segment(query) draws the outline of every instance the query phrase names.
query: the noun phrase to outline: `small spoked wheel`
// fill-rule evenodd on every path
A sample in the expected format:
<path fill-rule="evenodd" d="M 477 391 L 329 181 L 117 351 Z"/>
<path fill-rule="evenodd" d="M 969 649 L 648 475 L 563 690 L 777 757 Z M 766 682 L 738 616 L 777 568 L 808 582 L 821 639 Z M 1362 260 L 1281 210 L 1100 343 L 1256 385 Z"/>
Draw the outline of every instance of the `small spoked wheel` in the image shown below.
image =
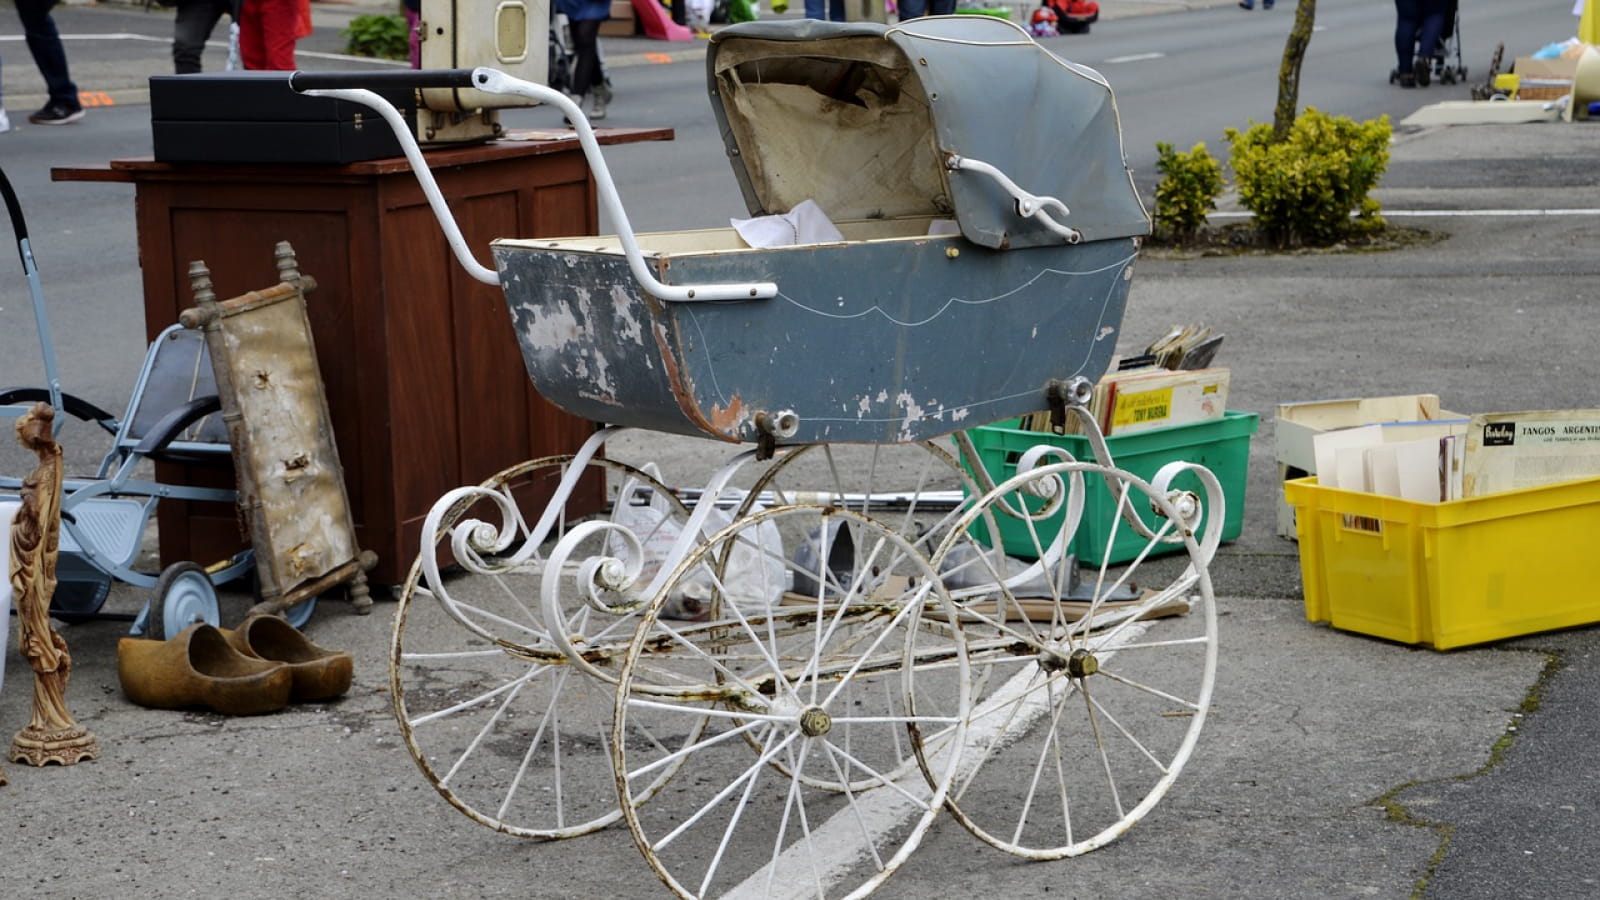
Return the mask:
<path fill-rule="evenodd" d="M 192 624 L 203 622 L 215 626 L 220 624 L 220 609 L 216 590 L 205 568 L 193 562 L 178 562 L 166 567 L 158 577 L 152 597 L 134 624 L 135 632 L 156 640 L 171 640 Z"/>
<path fill-rule="evenodd" d="M 925 556 L 891 527 L 847 508 L 782 505 L 741 517 L 691 551 L 644 614 L 619 674 L 611 749 L 622 812 L 646 860 L 670 889 L 684 898 L 784 889 L 816 897 L 861 896 L 882 883 L 914 851 L 940 808 L 958 762 L 967 684 L 966 658 L 954 607 Z M 951 751 L 919 768 L 910 752 L 907 727 L 921 715 L 905 688 L 904 671 L 918 667 L 950 694 L 941 719 L 923 725 L 954 733 Z M 650 715 L 668 733 L 684 733 L 705 723 L 699 736 L 682 747 L 685 774 L 647 806 L 660 751 L 630 737 L 635 718 Z M 661 628 L 656 617 L 676 584 L 707 584 L 720 601 L 717 620 L 691 629 Z M 809 567 L 792 561 L 799 542 L 848 532 L 853 548 L 847 556 L 819 552 L 812 558 L 836 562 Z M 702 684 L 665 688 L 657 670 L 675 660 L 707 663 L 715 675 Z M 793 586 L 776 604 L 755 602 L 775 578 Z M 772 552 L 771 531 L 782 534 L 788 553 Z"/>
<path fill-rule="evenodd" d="M 1217 642 L 1214 600 L 1207 565 L 1211 549 L 1190 533 L 1174 546 L 1181 552 L 1157 561 L 1151 552 L 1171 553 L 1174 544 L 1163 539 L 1184 532 L 1181 516 L 1194 513 L 1193 494 L 1172 495 L 1124 472 L 1085 463 L 1048 465 L 1036 471 L 1070 491 L 1098 482 L 1116 497 L 1100 527 L 1112 536 L 1099 560 L 1080 560 L 1068 553 L 1049 554 L 1030 571 L 1008 572 L 959 533 L 942 546 L 936 563 L 951 577 L 950 560 L 962 559 L 962 583 L 977 582 L 976 569 L 987 573 L 991 586 L 987 594 L 969 590 L 961 606 L 972 668 L 982 686 L 974 693 L 963 761 L 946 803 L 953 815 L 978 838 L 1012 854 L 1040 860 L 1076 856 L 1107 844 L 1141 819 L 1163 797 L 1186 764 L 1205 721 L 1213 687 Z M 1107 558 L 1124 523 L 1117 509 L 1138 509 L 1153 522 L 1154 537 L 1139 541 L 1133 558 L 1114 565 Z M 950 737 L 914 722 L 912 733 L 920 752 L 937 752 Z M 1002 484 L 987 499 L 1021 508 L 1023 477 Z M 1049 549 L 1054 535 L 1036 534 L 1036 545 Z"/>
<path fill-rule="evenodd" d="M 571 466 L 569 457 L 534 460 L 501 472 L 448 507 L 438 521 L 431 551 L 459 565 L 440 569 L 435 583 L 417 560 L 400 592 L 391 648 L 390 671 L 395 714 L 408 749 L 428 780 L 450 803 L 472 819 L 501 832 L 535 838 L 565 838 L 597 830 L 619 818 L 610 766 L 612 688 L 616 667 L 634 630 L 629 613 L 607 614 L 577 599 L 563 600 L 560 622 L 551 623 L 541 597 L 547 548 L 586 524 L 611 522 L 620 505 L 637 501 L 621 493 L 651 493 L 681 518 L 685 511 L 663 484 L 637 469 L 607 460 L 590 460 L 571 500 L 558 511 L 544 506 Z M 647 715 L 629 723 L 631 739 L 667 750 L 696 732 L 652 733 Z M 611 552 L 604 529 L 577 543 L 575 561 Z M 516 556 L 528 543 L 542 510 L 554 513 L 544 541 L 524 560 Z M 582 649 L 591 671 L 579 670 L 552 638 L 553 628 Z M 669 758 L 640 790 L 646 795 L 663 785 L 678 766 Z M 571 572 L 554 572 L 567 585 Z"/>

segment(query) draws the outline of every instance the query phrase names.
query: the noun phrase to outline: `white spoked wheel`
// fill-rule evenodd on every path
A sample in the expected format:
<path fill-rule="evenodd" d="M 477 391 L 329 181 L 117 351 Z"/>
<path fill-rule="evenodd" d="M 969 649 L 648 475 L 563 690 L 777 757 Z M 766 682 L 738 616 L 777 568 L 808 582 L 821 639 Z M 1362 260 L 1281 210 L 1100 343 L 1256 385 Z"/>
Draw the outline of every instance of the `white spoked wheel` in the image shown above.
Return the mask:
<path fill-rule="evenodd" d="M 915 444 L 855 446 L 821 444 L 785 448 L 761 474 L 735 515 L 748 516 L 763 503 L 809 504 L 848 508 L 866 515 L 907 542 L 917 552 L 930 557 L 982 492 L 972 477 L 946 449 L 933 441 Z M 805 528 L 795 527 L 796 519 L 787 519 L 784 538 L 792 585 L 788 602 L 834 596 L 861 566 L 863 553 L 872 549 L 856 541 L 854 529 L 837 518 Z M 903 712 L 903 689 L 885 690 L 883 682 L 868 680 L 845 685 L 855 708 L 873 707 L 890 716 Z M 917 765 L 916 756 L 902 734 L 895 732 L 887 744 L 898 756 L 893 762 L 883 761 L 884 773 L 897 778 Z M 998 544 L 999 534 L 991 516 L 981 511 L 961 526 Z M 922 638 L 925 645 L 941 627 L 936 616 L 923 622 L 933 632 Z M 843 786 L 824 779 L 810 784 L 818 789 Z M 858 791 L 871 785 L 858 779 L 849 787 Z M 771 764 L 783 773 L 785 762 L 779 757 Z"/>
<path fill-rule="evenodd" d="M 445 552 L 461 527 L 476 543 L 463 551 L 478 557 L 430 583 L 420 559 L 412 568 L 400 594 L 391 647 L 391 684 L 396 718 L 411 755 L 439 793 L 470 818 L 498 831 L 525 837 L 564 838 L 594 831 L 619 819 L 610 767 L 612 683 L 576 667 L 551 638 L 551 626 L 540 598 L 543 554 L 514 565 L 509 560 L 527 538 L 529 523 L 518 513 L 503 521 L 499 514 L 534 502 L 542 505 L 570 466 L 568 457 L 534 460 L 501 472 L 482 486 L 508 502 L 502 507 L 476 493 L 454 504 L 440 520 L 435 545 Z M 595 491 L 581 491 L 558 518 L 546 544 L 582 525 L 616 518 L 622 486 L 672 496 L 656 479 L 631 467 L 598 458 L 587 463 L 588 477 L 605 481 L 604 504 Z M 575 599 L 561 609 L 565 639 L 582 645 L 590 671 L 614 673 L 633 633 L 632 615 L 609 615 Z M 628 725 L 639 739 L 669 747 L 674 737 L 650 733 L 648 719 L 640 716 Z M 577 554 L 603 555 L 613 550 L 603 531 L 583 540 Z M 677 767 L 669 763 L 640 792 L 646 796 L 663 785 Z M 684 509 L 672 499 L 672 509 L 681 517 Z"/>
<path fill-rule="evenodd" d="M 681 897 L 752 893 L 771 894 L 776 885 L 792 896 L 857 897 L 872 891 L 904 862 L 935 819 L 958 763 L 969 673 L 955 609 L 924 555 L 884 524 L 847 509 L 791 505 L 743 516 L 696 548 L 672 574 L 664 594 L 647 609 L 620 673 L 611 748 L 622 811 L 643 855 L 665 884 Z M 926 771 L 904 764 L 910 753 L 907 727 L 920 716 L 906 692 L 905 670 L 923 666 L 950 694 L 940 718 L 921 724 L 952 735 L 951 752 L 929 760 Z M 787 556 L 768 552 L 772 528 L 791 540 L 818 533 L 849 531 L 853 542 L 851 571 L 801 570 Z M 655 621 L 674 584 L 708 583 L 721 600 L 718 620 L 681 629 Z M 627 736 L 635 716 L 675 717 L 685 728 L 708 721 L 702 733 L 670 758 Z M 665 688 L 657 670 L 674 663 L 713 667 L 717 676 L 696 687 Z M 669 758 L 687 767 L 672 789 L 645 806 L 657 768 Z M 787 592 L 776 606 L 755 603 L 776 580 L 808 577 L 807 590 Z"/>
<path fill-rule="evenodd" d="M 1044 465 L 1035 478 L 1055 478 L 1058 490 L 1077 491 L 1097 481 L 1111 489 L 1115 507 L 1138 508 L 1157 534 L 1135 541 L 1134 558 L 1113 566 L 1106 558 L 1128 524 L 1109 511 L 1107 550 L 1100 559 L 1079 561 L 1065 552 L 1050 556 L 1054 535 L 1039 530 L 1043 516 L 1025 522 L 1045 560 L 1030 571 L 1005 573 L 995 562 L 997 555 L 972 552 L 969 536 L 958 531 L 940 550 L 936 563 L 947 578 L 969 584 L 986 576 L 991 589 L 960 594 L 972 671 L 983 675 L 974 694 L 962 765 L 946 802 L 953 815 L 982 840 L 1009 853 L 1039 860 L 1086 854 L 1123 834 L 1163 797 L 1186 764 L 1205 721 L 1213 687 L 1217 642 L 1214 600 L 1207 565 L 1217 537 L 1212 530 L 1202 542 L 1179 523 L 1183 513 L 1198 522 L 1198 495 L 1155 488 L 1128 473 L 1085 463 Z M 1022 510 L 1030 478 L 1021 474 L 999 486 L 985 501 Z M 952 737 L 914 723 L 911 730 L 920 752 L 937 753 Z M 1222 498 L 1210 473 L 1200 470 L 1209 497 Z M 1174 559 L 1152 559 L 1177 548 Z"/>

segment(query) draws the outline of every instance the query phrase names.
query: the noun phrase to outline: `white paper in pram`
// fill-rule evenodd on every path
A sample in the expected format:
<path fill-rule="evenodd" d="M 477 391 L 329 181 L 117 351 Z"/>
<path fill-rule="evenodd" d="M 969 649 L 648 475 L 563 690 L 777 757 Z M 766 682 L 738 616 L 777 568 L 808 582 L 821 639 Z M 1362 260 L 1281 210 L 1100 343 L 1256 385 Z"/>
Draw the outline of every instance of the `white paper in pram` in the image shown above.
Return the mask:
<path fill-rule="evenodd" d="M 844 242 L 844 237 L 822 209 L 812 199 L 803 200 L 787 213 L 744 219 L 730 219 L 730 223 L 744 241 L 753 248 L 767 248 L 809 244 Z"/>

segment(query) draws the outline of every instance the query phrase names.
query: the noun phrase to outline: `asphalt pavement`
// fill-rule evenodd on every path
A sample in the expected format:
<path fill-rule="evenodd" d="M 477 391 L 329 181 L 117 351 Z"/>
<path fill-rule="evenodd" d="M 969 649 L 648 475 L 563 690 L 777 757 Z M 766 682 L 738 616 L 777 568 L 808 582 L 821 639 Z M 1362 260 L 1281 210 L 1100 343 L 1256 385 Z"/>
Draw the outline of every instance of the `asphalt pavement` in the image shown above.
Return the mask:
<path fill-rule="evenodd" d="M 1600 724 L 1600 629 L 1580 628 L 1441 653 L 1346 633 L 1304 621 L 1297 546 L 1274 534 L 1277 494 L 1272 412 L 1283 401 L 1431 391 L 1459 411 L 1593 406 L 1600 368 L 1593 351 L 1593 311 L 1600 300 L 1598 126 L 1582 123 L 1399 129 L 1379 198 L 1395 222 L 1428 231 L 1430 239 L 1384 253 L 1293 253 L 1191 258 L 1156 253 L 1138 265 L 1123 333 L 1151 335 L 1176 322 L 1203 320 L 1226 333 L 1233 408 L 1260 412 L 1263 425 L 1251 448 L 1244 534 L 1212 562 L 1221 619 L 1220 667 L 1212 717 L 1173 792 L 1123 839 L 1076 860 L 1030 864 L 985 848 L 946 818 L 878 896 L 1285 897 L 1587 898 L 1600 894 L 1600 792 L 1593 763 Z M 95 622 L 63 628 L 75 664 L 68 707 L 102 742 L 101 758 L 72 767 L 35 769 L 7 762 L 0 842 L 6 896 L 321 897 L 654 896 L 663 893 L 622 828 L 564 842 L 527 842 L 497 834 L 464 818 L 436 795 L 414 767 L 390 714 L 387 673 L 389 605 L 364 618 L 326 601 L 307 629 L 317 642 L 354 653 L 357 683 L 345 700 L 248 720 L 140 709 L 121 697 L 114 660 L 123 623 Z M 120 104 L 140 103 L 145 76 L 167 70 L 164 56 L 150 53 L 75 69 L 80 85 Z M 301 44 L 304 67 L 344 68 L 337 31 L 363 4 L 315 3 L 316 35 Z M 27 664 L 9 653 L 0 701 L 0 735 L 12 735 L 28 718 Z M 6 62 L 5 102 L 15 125 L 41 98 L 15 43 L 0 43 Z M 692 59 L 703 43 L 675 47 L 635 38 L 605 39 L 611 66 L 650 65 L 661 53 Z M 650 441 L 621 449 L 663 454 L 663 470 L 694 469 L 698 448 Z M 1107 18 L 1182 5 L 1104 0 Z M 1565 580 L 1587 592 L 1593 564 L 1575 558 Z M 107 608 L 135 610 L 144 598 L 119 587 Z M 224 617 L 237 616 L 249 598 L 227 597 Z M 61 20 L 86 12 L 63 6 Z"/>

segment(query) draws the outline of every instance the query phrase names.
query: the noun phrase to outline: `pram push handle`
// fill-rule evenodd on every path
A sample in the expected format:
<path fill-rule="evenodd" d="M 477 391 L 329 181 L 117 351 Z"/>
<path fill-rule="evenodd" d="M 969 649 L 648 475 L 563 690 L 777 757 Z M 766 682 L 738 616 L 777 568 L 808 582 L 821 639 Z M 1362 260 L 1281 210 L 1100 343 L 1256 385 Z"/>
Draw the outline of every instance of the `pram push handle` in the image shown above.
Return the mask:
<path fill-rule="evenodd" d="M 289 75 L 289 86 L 300 93 L 323 89 L 394 89 L 473 88 L 473 69 L 439 69 L 435 70 L 408 70 L 377 72 L 357 71 L 295 71 Z"/>
<path fill-rule="evenodd" d="M 670 285 L 660 282 L 650 270 L 639 247 L 592 128 L 579 106 L 559 91 L 506 75 L 498 70 L 481 67 L 470 71 L 470 86 L 489 93 L 513 94 L 558 107 L 572 124 L 594 176 L 600 201 L 612 220 L 632 275 L 648 294 L 668 302 L 769 299 L 777 295 L 777 286 L 771 282 L 694 285 Z M 501 284 L 497 272 L 479 263 L 468 248 L 428 168 L 410 128 L 391 103 L 371 90 L 359 88 L 313 88 L 306 86 L 319 80 L 310 74 L 297 72 L 290 80 L 291 86 L 303 93 L 351 101 L 374 108 L 390 124 L 459 262 L 478 280 L 491 284 Z M 454 78 L 461 70 L 446 70 L 442 73 Z M 411 73 L 391 73 L 404 76 Z"/>

